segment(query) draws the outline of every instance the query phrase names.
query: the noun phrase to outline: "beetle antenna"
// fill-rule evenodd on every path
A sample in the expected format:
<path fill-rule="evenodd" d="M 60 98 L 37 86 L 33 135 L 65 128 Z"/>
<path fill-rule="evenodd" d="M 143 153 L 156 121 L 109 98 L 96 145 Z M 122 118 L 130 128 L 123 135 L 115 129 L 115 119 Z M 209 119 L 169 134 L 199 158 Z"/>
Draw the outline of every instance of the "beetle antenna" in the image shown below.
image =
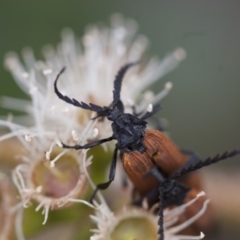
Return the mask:
<path fill-rule="evenodd" d="M 113 99 L 113 106 L 114 106 L 118 107 L 119 103 L 117 102 L 121 101 L 120 98 L 121 87 L 123 78 L 128 69 L 133 66 L 139 64 L 139 61 L 134 62 L 130 63 L 129 63 L 123 66 L 118 72 L 115 78 L 114 82 Z"/>
<path fill-rule="evenodd" d="M 105 116 L 107 116 L 108 110 L 109 109 L 105 107 L 105 108 L 99 106 L 91 103 L 87 104 L 83 102 L 80 102 L 73 98 L 72 99 L 65 95 L 64 95 L 58 90 L 57 83 L 60 77 L 64 72 L 66 68 L 67 67 L 63 67 L 58 74 L 54 82 L 54 89 L 56 94 L 59 98 L 67 103 L 74 105 L 74 106 L 82 108 L 88 110 L 94 111 L 98 113 L 98 115 Z"/>
<path fill-rule="evenodd" d="M 158 188 L 159 194 L 159 210 L 158 214 L 159 218 L 158 222 L 159 228 L 158 232 L 159 236 L 159 240 L 164 240 L 164 227 L 163 229 L 164 221 L 164 216 L 163 214 L 165 202 L 164 204 L 164 192 L 167 185 L 165 184 L 167 180 L 161 173 L 157 167 L 156 165 L 155 167 L 151 169 L 147 175 L 151 175 L 157 179 L 161 184 L 162 185 Z"/>
<path fill-rule="evenodd" d="M 236 149 L 230 152 L 227 151 L 225 152 L 221 155 L 217 154 L 216 156 L 212 158 L 208 157 L 208 158 L 202 161 L 200 161 L 187 167 L 185 167 L 180 170 L 175 172 L 171 177 L 171 179 L 174 179 L 180 177 L 189 173 L 197 170 L 202 168 L 203 167 L 208 166 L 210 165 L 218 162 L 229 158 L 232 157 L 236 156 L 236 155 L 240 154 L 240 150 L 238 149 L 237 151 Z"/>

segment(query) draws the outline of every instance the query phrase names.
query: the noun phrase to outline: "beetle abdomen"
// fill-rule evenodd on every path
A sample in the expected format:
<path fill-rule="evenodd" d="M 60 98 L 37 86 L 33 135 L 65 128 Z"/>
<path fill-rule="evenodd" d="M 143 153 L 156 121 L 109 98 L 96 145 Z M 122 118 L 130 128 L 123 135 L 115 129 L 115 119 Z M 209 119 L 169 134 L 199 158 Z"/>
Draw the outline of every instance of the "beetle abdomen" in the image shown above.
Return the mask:
<path fill-rule="evenodd" d="M 167 175 L 168 175 L 174 172 L 180 168 L 187 162 L 187 158 L 171 140 L 163 133 L 157 130 L 147 130 L 146 133 L 144 140 L 144 145 L 146 148 L 146 152 L 150 159 L 152 159 L 159 168 L 161 172 Z"/>
<path fill-rule="evenodd" d="M 122 158 L 123 166 L 128 176 L 131 180 L 133 184 L 136 189 L 142 196 L 159 185 L 158 181 L 153 177 L 149 175 L 147 176 L 149 172 L 154 166 L 154 164 L 146 153 L 147 152 L 141 153 L 137 151 L 133 151 L 128 153 L 124 153 Z"/>
<path fill-rule="evenodd" d="M 133 151 L 128 153 L 124 153 L 122 159 L 124 168 L 127 174 L 140 194 L 143 195 L 160 185 L 159 184 L 156 179 L 151 176 L 147 176 L 150 170 L 157 165 L 164 175 L 167 176 L 177 170 L 185 164 L 187 160 L 186 156 L 183 154 L 181 152 L 177 147 L 166 135 L 161 132 L 157 130 L 147 130 L 144 139 L 144 146 L 146 147 L 146 151 L 143 154 L 138 151 Z"/>

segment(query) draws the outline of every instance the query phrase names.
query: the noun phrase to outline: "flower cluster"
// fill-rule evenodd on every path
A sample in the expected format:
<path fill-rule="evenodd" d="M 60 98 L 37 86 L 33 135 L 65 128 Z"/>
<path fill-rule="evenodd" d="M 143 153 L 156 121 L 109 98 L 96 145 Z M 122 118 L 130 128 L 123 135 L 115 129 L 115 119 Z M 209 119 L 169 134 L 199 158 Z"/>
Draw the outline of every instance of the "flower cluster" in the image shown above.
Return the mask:
<path fill-rule="evenodd" d="M 94 234 L 91 238 L 91 240 L 118 240 L 137 239 L 142 240 L 146 239 L 153 240 L 159 239 L 157 233 L 159 228 L 158 223 L 158 218 L 154 212 L 156 209 L 156 205 L 155 205 L 149 209 L 147 203 L 143 201 L 143 205 L 142 208 L 130 207 L 126 208 L 124 205 L 122 209 L 115 213 L 112 213 L 106 205 L 107 204 L 103 203 L 95 208 L 95 215 L 91 216 L 94 222 L 96 222 L 98 228 L 93 230 Z M 193 204 L 201 197 L 205 195 L 205 192 L 200 192 L 196 197 L 187 203 L 168 211 L 166 211 L 164 216 L 165 220 L 164 228 L 165 232 L 165 239 L 167 240 L 200 239 L 204 239 L 204 234 L 201 232 L 199 236 L 176 235 L 181 231 L 189 226 L 201 216 L 205 213 L 209 200 L 205 200 L 204 204 L 198 213 L 194 216 L 183 223 L 178 225 L 174 225 L 177 223 L 179 215 L 181 215 L 185 210 L 185 209 Z"/>
<path fill-rule="evenodd" d="M 36 211 L 43 209 L 44 218 L 43 225 L 47 222 L 49 211 L 67 207 L 76 202 L 81 202 L 95 209 L 95 215 L 91 217 L 98 224 L 90 240 L 111 239 L 129 239 L 122 232 L 129 233 L 132 238 L 141 239 L 139 233 L 133 231 L 136 224 L 140 224 L 143 228 L 149 226 L 149 233 L 151 237 L 145 236 L 144 239 L 156 239 L 158 226 L 154 210 L 148 211 L 146 205 L 142 208 L 128 207 L 115 214 L 109 210 L 102 195 L 98 194 L 101 204 L 91 205 L 84 200 L 89 183 L 93 185 L 91 178 L 91 154 L 101 162 L 101 156 L 94 152 L 69 150 L 61 148 L 61 142 L 68 144 L 85 144 L 90 141 L 111 135 L 111 126 L 108 121 L 90 121 L 91 116 L 88 111 L 73 107 L 58 99 L 54 92 L 53 83 L 60 69 L 65 66 L 67 70 L 59 83 L 59 87 L 63 93 L 81 101 L 95 103 L 102 106 L 108 106 L 112 100 L 113 79 L 121 66 L 126 63 L 142 59 L 148 44 L 147 37 L 140 35 L 136 35 L 137 25 L 135 21 L 126 19 L 116 13 L 111 19 L 110 27 L 90 26 L 81 40 L 78 40 L 70 29 L 65 29 L 62 33 L 62 40 L 57 47 L 47 46 L 43 48 L 44 60 L 36 60 L 32 50 L 28 48 L 23 50 L 23 63 L 16 53 L 9 53 L 6 58 L 5 65 L 12 74 L 18 85 L 29 97 L 30 101 L 6 97 L 2 98 L 1 105 L 6 108 L 23 112 L 23 116 L 14 118 L 10 114 L 7 120 L 0 120 L 0 126 L 7 127 L 10 131 L 0 137 L 0 141 L 12 138 L 17 138 L 21 144 L 21 148 L 16 156 L 19 162 L 13 171 L 12 177 L 20 198 L 20 204 L 16 208 L 20 213 L 22 208 L 29 208 L 33 202 L 37 203 Z M 185 58 L 185 51 L 179 48 L 160 61 L 154 58 L 148 60 L 131 69 L 124 79 L 121 95 L 126 111 L 131 112 L 133 104 L 140 111 L 147 111 L 156 103 L 166 96 L 173 86 L 169 81 L 161 92 L 155 93 L 145 89 L 177 66 L 181 60 Z M 190 224 L 205 211 L 207 202 L 205 202 L 202 210 L 193 219 L 189 219 L 185 224 L 177 227 L 170 227 L 177 222 L 177 217 L 191 202 L 165 213 L 165 231 L 166 239 L 187 239 L 183 236 L 176 237 L 175 234 Z M 111 145 L 103 144 L 104 151 L 111 151 Z M 18 238 L 23 239 L 21 232 L 17 231 Z M 203 235 L 197 237 L 188 239 L 201 239 Z M 19 231 L 19 221 L 16 226 Z M 200 193 L 196 198 L 202 197 Z"/>

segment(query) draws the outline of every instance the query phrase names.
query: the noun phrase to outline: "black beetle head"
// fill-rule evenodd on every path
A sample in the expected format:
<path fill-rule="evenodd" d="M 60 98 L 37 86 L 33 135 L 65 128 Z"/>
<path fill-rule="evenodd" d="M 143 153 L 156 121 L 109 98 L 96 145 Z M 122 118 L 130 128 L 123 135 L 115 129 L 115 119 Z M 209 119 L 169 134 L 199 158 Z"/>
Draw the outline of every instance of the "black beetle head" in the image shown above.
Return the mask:
<path fill-rule="evenodd" d="M 109 110 L 108 115 L 107 116 L 108 120 L 113 121 L 115 121 L 120 114 L 122 113 L 119 109 L 114 107 L 113 109 Z"/>

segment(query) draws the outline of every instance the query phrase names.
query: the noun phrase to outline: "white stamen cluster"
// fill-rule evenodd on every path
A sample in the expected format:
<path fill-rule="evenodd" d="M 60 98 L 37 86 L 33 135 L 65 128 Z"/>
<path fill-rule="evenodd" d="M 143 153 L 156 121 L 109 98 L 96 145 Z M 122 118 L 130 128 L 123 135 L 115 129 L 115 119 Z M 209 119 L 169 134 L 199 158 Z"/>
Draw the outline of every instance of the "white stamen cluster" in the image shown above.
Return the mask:
<path fill-rule="evenodd" d="M 70 29 L 65 29 L 62 34 L 62 42 L 58 45 L 57 49 L 51 46 L 44 47 L 43 52 L 45 59 L 41 61 L 36 60 L 31 49 L 27 47 L 23 52 L 23 64 L 15 53 L 8 53 L 5 64 L 12 73 L 16 81 L 23 91 L 30 95 L 32 99 L 32 103 L 19 106 L 18 110 L 30 114 L 37 124 L 41 124 L 38 118 L 44 118 L 46 122 L 51 121 L 52 117 L 59 118 L 60 122 L 65 120 L 71 126 L 78 121 L 80 132 L 89 120 L 88 111 L 69 105 L 58 99 L 53 90 L 53 82 L 60 69 L 65 66 L 67 69 L 59 81 L 59 88 L 63 94 L 87 103 L 91 102 L 103 106 L 109 106 L 112 100 L 113 81 L 117 72 L 122 65 L 132 61 L 141 60 L 149 41 L 142 35 L 136 36 L 137 24 L 134 20 L 124 20 L 120 15 L 114 14 L 111 20 L 111 24 L 109 28 L 105 28 L 93 26 L 88 28 L 83 38 L 79 41 Z M 160 61 L 156 59 L 151 59 L 143 66 L 140 64 L 131 68 L 124 78 L 124 82 L 121 93 L 121 98 L 124 103 L 127 112 L 132 110 L 128 106 L 129 101 L 134 102 L 138 99 L 139 103 L 136 109 L 140 112 L 146 109 L 150 103 L 155 104 L 165 97 L 171 88 L 171 83 L 167 83 L 164 90 L 154 96 L 153 92 L 151 99 L 146 100 L 148 93 L 144 93 L 145 89 L 163 76 L 177 66 L 180 61 L 185 58 L 186 53 L 183 49 L 179 48 Z M 110 124 L 104 122 L 100 123 L 98 138 L 109 136 L 111 132 Z M 4 97 L 1 104 L 5 107 L 15 109 L 16 100 Z M 25 121 L 30 118 L 20 119 Z M 28 136 L 25 137 L 30 140 Z"/>
<path fill-rule="evenodd" d="M 62 41 L 57 47 L 47 46 L 43 48 L 44 60 L 36 60 L 32 50 L 28 48 L 23 50 L 23 63 L 15 53 L 9 53 L 6 58 L 5 65 L 11 72 L 18 85 L 32 100 L 28 101 L 5 97 L 0 100 L 3 107 L 24 112 L 25 116 L 14 118 L 19 123 L 14 123 L 11 114 L 6 121 L 0 119 L 0 126 L 9 128 L 10 132 L 0 137 L 0 141 L 14 137 L 18 138 L 26 152 L 17 158 L 23 161 L 13 170 L 13 180 L 19 192 L 23 207 L 28 207 L 34 199 L 38 204 L 36 211 L 42 210 L 44 217 L 43 225 L 47 221 L 49 210 L 61 207 L 71 202 L 87 202 L 76 198 L 75 192 L 82 186 L 83 176 L 87 176 L 87 171 L 83 171 L 83 163 L 86 159 L 86 151 L 81 151 L 76 158 L 79 170 L 81 174 L 74 189 L 64 196 L 56 199 L 43 195 L 43 186 L 33 183 L 32 174 L 39 162 L 45 162 L 51 171 L 55 171 L 56 162 L 71 151 L 67 149 L 60 151 L 51 160 L 51 155 L 57 147 L 62 147 L 62 142 L 70 145 L 87 143 L 87 139 L 108 137 L 112 135 L 111 124 L 107 121 L 89 121 L 90 118 L 95 116 L 85 110 L 69 105 L 58 98 L 54 92 L 53 83 L 62 66 L 67 68 L 59 81 L 59 89 L 63 94 L 87 103 L 92 103 L 102 106 L 108 106 L 112 101 L 113 82 L 116 74 L 122 65 L 137 60 L 141 60 L 148 44 L 146 37 L 140 35 L 136 36 L 137 26 L 136 22 L 132 20 L 125 20 L 118 13 L 112 17 L 110 27 L 89 27 L 81 40 L 77 39 L 71 30 L 65 29 L 62 33 Z M 186 54 L 183 49 L 179 48 L 160 61 L 156 59 L 150 59 L 147 63 L 138 65 L 130 69 L 124 78 L 121 94 L 121 98 L 127 112 L 132 111 L 132 107 L 137 100 L 136 112 L 152 112 L 154 104 L 166 96 L 172 87 L 172 83 L 167 83 L 162 91 L 156 94 L 150 91 L 145 92 L 145 89 L 176 67 Z M 115 214 L 98 205 L 100 215 L 105 217 L 92 217 L 106 223 Z M 85 169 L 90 163 L 90 159 L 87 159 Z M 92 240 L 100 239 L 93 235 Z M 106 144 L 101 145 L 106 149 Z M 100 196 L 103 204 L 104 199 Z"/>
<path fill-rule="evenodd" d="M 23 206 L 24 207 L 28 207 L 33 199 L 38 202 L 37 211 L 43 208 L 44 219 L 43 224 L 45 224 L 47 220 L 49 209 L 58 208 L 64 205 L 68 202 L 68 199 L 73 199 L 80 192 L 82 187 L 82 192 L 84 193 L 86 189 L 85 184 L 86 180 L 82 171 L 82 164 L 83 158 L 86 158 L 86 152 L 76 155 L 76 162 L 79 168 L 81 174 L 75 187 L 65 196 L 58 198 L 53 198 L 42 195 L 42 186 L 36 186 L 33 182 L 32 177 L 37 169 L 36 167 L 39 162 L 43 162 L 45 160 L 49 162 L 50 167 L 54 167 L 58 159 L 64 156 L 70 150 L 66 149 L 61 151 L 50 161 L 50 157 L 55 145 L 62 146 L 61 142 L 71 142 L 78 140 L 71 135 L 71 129 L 75 124 L 75 129 L 83 129 L 78 139 L 82 139 L 76 143 L 84 144 L 88 138 L 90 138 L 95 124 L 94 122 L 90 122 L 83 128 L 84 126 L 79 127 L 77 123 L 72 120 L 72 126 L 69 126 L 67 120 L 56 117 L 47 118 L 44 112 L 47 109 L 36 109 L 34 111 L 34 116 L 35 124 L 31 127 L 27 127 L 13 123 L 9 121 L 0 121 L 0 124 L 9 128 L 11 132 L 0 137 L 0 141 L 13 137 L 17 137 L 22 144 L 25 150 L 25 154 L 17 157 L 22 161 L 13 171 L 13 180 L 19 192 Z M 33 104 L 40 101 L 41 95 L 38 91 L 32 95 L 32 102 Z"/>
<path fill-rule="evenodd" d="M 153 213 L 156 209 L 156 204 L 148 211 L 148 206 L 144 200 L 143 204 L 143 208 L 136 208 L 132 207 L 124 208 L 119 212 L 115 214 L 109 210 L 105 203 L 98 205 L 95 203 L 96 210 L 95 215 L 91 216 L 92 220 L 96 223 L 98 228 L 91 231 L 95 234 L 89 239 L 94 240 L 110 240 L 111 235 L 121 221 L 135 219 L 137 218 L 141 219 L 145 219 L 151 222 L 151 223 L 157 231 L 159 227 L 158 224 L 158 217 Z M 180 215 L 184 212 L 186 208 L 190 206 L 196 202 L 198 198 L 206 194 L 202 192 L 189 202 L 173 209 L 164 211 L 164 234 L 166 240 L 184 240 L 188 239 L 190 240 L 203 239 L 205 235 L 201 232 L 198 236 L 176 235 L 176 234 L 189 226 L 200 217 L 205 213 L 209 200 L 205 200 L 203 206 L 196 215 L 186 221 L 180 225 L 174 226 L 177 222 Z"/>
<path fill-rule="evenodd" d="M 83 171 L 83 161 L 86 161 L 86 152 L 81 152 L 76 159 L 77 160 L 80 173 L 79 178 L 76 184 L 73 189 L 69 190 L 67 194 L 61 197 L 51 197 L 47 196 L 42 192 L 43 188 L 42 186 L 35 186 L 34 181 L 33 183 L 32 176 L 35 170 L 37 172 L 36 164 L 39 162 L 32 158 L 30 162 L 18 165 L 13 172 L 13 180 L 19 192 L 23 207 L 26 208 L 30 206 L 32 201 L 35 200 L 38 204 L 35 211 L 39 211 L 41 208 L 43 209 L 42 214 L 44 214 L 44 219 L 43 224 L 45 224 L 47 220 L 50 209 L 55 209 L 60 208 L 69 203 L 80 200 L 78 198 L 81 192 L 84 194 L 86 189 L 86 177 Z M 59 156 L 65 154 L 66 150 L 57 155 Z M 86 166 L 90 166 L 90 160 L 86 162 Z M 54 168 L 54 164 L 49 166 Z"/>
<path fill-rule="evenodd" d="M 142 204 L 142 208 L 136 207 L 128 207 L 124 206 L 121 210 L 115 213 L 110 210 L 104 198 L 100 192 L 97 193 L 100 204 L 94 201 L 94 205 L 90 205 L 90 204 L 83 201 L 78 201 L 94 209 L 95 213 L 89 217 L 91 217 L 92 221 L 96 223 L 97 227 L 96 229 L 92 229 L 93 234 L 90 238 L 90 240 L 112 240 L 111 235 L 122 221 L 128 220 L 129 221 L 135 221 L 136 218 L 148 220 L 146 221 L 151 224 L 151 228 L 155 230 L 156 234 L 158 232 L 159 228 L 158 222 L 159 218 L 156 214 L 156 211 L 159 205 L 158 203 L 154 204 L 149 210 L 149 207 L 146 199 L 143 200 Z M 205 236 L 202 231 L 198 236 L 184 235 L 177 234 L 188 227 L 201 217 L 207 211 L 207 207 L 210 201 L 209 198 L 205 200 L 201 209 L 194 215 L 190 218 L 180 224 L 176 225 L 181 215 L 185 212 L 187 208 L 192 206 L 200 198 L 206 195 L 204 191 L 197 193 L 195 198 L 192 199 L 186 203 L 172 209 L 168 209 L 164 210 L 164 232 L 165 240 L 202 240 Z M 92 188 L 95 189 L 96 187 L 87 171 L 86 167 L 87 167 L 86 161 L 83 161 L 83 170 L 85 173 Z M 91 159 L 87 160 L 91 162 Z"/>

